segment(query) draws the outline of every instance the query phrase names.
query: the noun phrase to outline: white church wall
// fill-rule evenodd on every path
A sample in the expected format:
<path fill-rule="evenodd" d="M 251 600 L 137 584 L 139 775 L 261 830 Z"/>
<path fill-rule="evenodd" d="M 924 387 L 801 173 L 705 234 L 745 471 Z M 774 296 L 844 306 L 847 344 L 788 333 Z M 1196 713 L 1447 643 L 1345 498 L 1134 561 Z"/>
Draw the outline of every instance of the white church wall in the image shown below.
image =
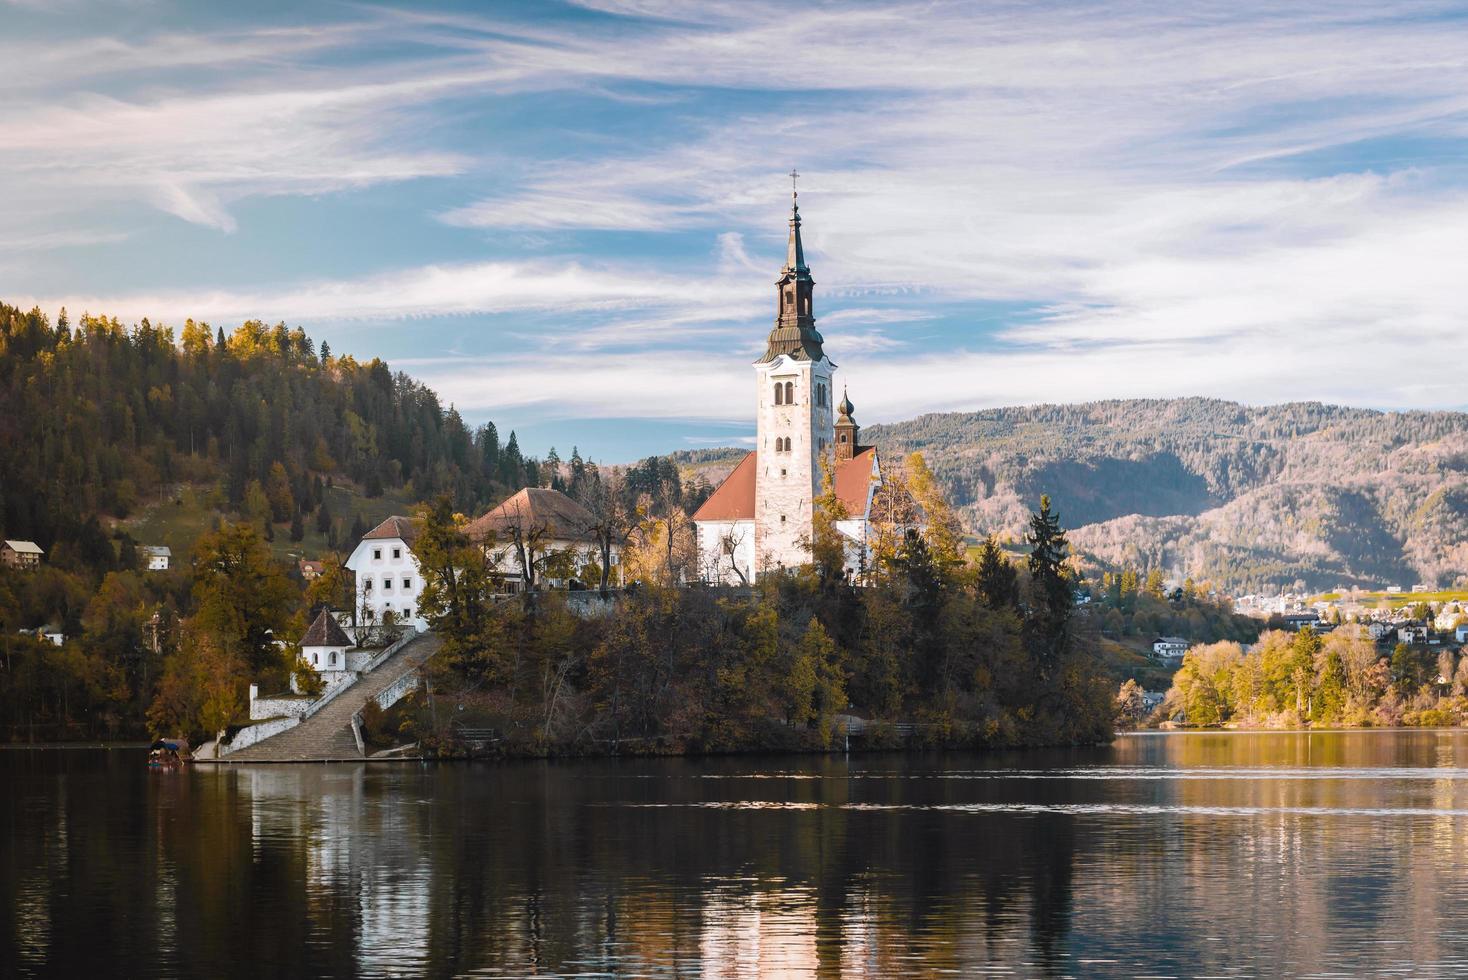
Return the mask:
<path fill-rule="evenodd" d="M 697 533 L 700 577 L 703 581 L 716 584 L 735 585 L 753 583 L 755 576 L 755 533 L 753 520 L 701 521 L 697 523 Z M 744 574 L 745 580 L 742 584 L 740 577 L 734 570 L 736 566 Z"/>
<path fill-rule="evenodd" d="M 808 548 L 803 544 L 812 536 L 813 498 L 821 491 L 820 457 L 834 441 L 831 389 L 834 367 L 826 357 L 816 362 L 796 360 L 784 355 L 757 365 L 757 442 L 755 567 L 760 570 L 779 566 L 794 567 L 809 561 Z M 792 383 L 794 404 L 776 400 L 775 384 Z M 817 398 L 817 385 L 821 386 L 825 398 Z M 781 448 L 788 438 L 790 450 Z"/>

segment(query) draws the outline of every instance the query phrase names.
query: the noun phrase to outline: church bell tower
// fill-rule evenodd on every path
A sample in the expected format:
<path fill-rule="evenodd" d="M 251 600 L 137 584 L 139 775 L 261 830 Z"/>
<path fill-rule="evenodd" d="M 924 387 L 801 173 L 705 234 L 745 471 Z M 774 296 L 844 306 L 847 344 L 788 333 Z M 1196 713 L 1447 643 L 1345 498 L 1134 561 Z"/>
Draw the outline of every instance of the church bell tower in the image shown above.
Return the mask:
<path fill-rule="evenodd" d="M 793 190 L 786 263 L 777 280 L 777 315 L 763 356 L 754 364 L 757 383 L 757 454 L 754 559 L 756 574 L 779 566 L 794 567 L 809 562 L 815 497 L 821 492 L 821 459 L 830 457 L 834 443 L 832 379 L 836 367 L 825 354 L 813 311 L 813 279 L 804 257 L 797 195 Z"/>

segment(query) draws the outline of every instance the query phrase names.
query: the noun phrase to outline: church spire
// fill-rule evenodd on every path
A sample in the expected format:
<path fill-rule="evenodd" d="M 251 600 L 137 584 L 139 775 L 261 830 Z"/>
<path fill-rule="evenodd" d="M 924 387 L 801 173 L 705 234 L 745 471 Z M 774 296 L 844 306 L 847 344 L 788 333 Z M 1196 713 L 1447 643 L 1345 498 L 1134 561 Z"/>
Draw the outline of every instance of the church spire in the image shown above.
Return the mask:
<path fill-rule="evenodd" d="M 801 220 L 798 208 L 798 193 L 792 188 L 792 211 L 789 223 L 790 228 L 785 271 L 790 272 L 808 271 L 805 262 L 800 230 Z M 792 170 L 792 179 L 797 173 Z"/>
<path fill-rule="evenodd" d="M 797 193 L 792 187 L 792 205 L 786 263 L 777 282 L 777 319 L 768 339 L 766 352 L 759 363 L 771 361 L 782 354 L 797 360 L 819 361 L 824 355 L 821 335 L 816 331 L 813 310 L 813 280 L 804 258 Z M 799 175 L 792 169 L 792 182 Z"/>

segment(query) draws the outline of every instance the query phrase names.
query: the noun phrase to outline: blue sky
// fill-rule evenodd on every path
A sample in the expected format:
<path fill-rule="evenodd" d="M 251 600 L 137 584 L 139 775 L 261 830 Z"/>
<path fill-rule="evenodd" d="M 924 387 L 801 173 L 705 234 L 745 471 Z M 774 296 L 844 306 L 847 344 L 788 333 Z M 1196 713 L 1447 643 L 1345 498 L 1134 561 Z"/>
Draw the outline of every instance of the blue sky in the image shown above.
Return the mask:
<path fill-rule="evenodd" d="M 752 370 L 773 315 L 773 280 L 783 257 L 791 166 L 797 166 L 819 325 L 864 423 L 1006 404 L 1202 394 L 1259 403 L 1305 398 L 1379 407 L 1464 407 L 1460 366 L 1468 352 L 1468 6 L 1444 4 L 665 3 L 658 0 L 473 4 L 230 4 L 0 0 L 0 202 L 0 299 L 179 324 L 188 315 L 230 328 L 248 317 L 299 324 L 340 353 L 381 357 L 431 384 L 473 422 L 491 419 L 531 448 L 617 460 L 680 448 L 738 444 L 752 435 Z"/>

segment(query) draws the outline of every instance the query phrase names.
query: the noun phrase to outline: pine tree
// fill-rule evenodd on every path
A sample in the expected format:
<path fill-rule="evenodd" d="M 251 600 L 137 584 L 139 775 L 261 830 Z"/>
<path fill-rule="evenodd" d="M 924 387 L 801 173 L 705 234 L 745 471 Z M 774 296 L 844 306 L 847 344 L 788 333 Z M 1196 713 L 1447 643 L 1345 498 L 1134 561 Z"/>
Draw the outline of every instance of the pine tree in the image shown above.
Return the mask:
<path fill-rule="evenodd" d="M 289 535 L 291 542 L 298 542 L 302 540 L 304 536 L 304 529 L 301 511 L 298 508 L 293 515 L 290 527 Z"/>
<path fill-rule="evenodd" d="M 977 561 L 976 586 L 985 603 L 992 609 L 1019 609 L 1018 574 L 1012 563 L 1007 559 L 994 536 L 990 535 L 981 547 Z"/>
<path fill-rule="evenodd" d="M 497 429 L 491 421 L 478 430 L 477 440 L 479 445 L 482 464 L 482 471 L 487 477 L 494 478 L 499 477 L 499 465 L 500 449 Z"/>
<path fill-rule="evenodd" d="M 323 534 L 327 534 L 330 530 L 332 526 L 332 517 L 330 513 L 328 502 L 323 498 L 321 503 L 317 510 L 315 527 L 318 533 Z"/>
<path fill-rule="evenodd" d="M 1028 559 L 1031 595 L 1024 626 L 1028 647 L 1043 676 L 1062 659 L 1069 647 L 1069 629 L 1074 600 L 1072 587 L 1063 564 L 1067 555 L 1068 543 L 1058 516 L 1052 513 L 1050 498 L 1043 494 L 1039 511 L 1031 516 L 1027 541 L 1032 549 Z"/>
<path fill-rule="evenodd" d="M 328 364 L 331 357 L 331 349 L 328 342 L 322 340 L 320 347 L 320 361 L 322 365 Z"/>
<path fill-rule="evenodd" d="M 583 491 L 587 473 L 587 468 L 581 456 L 577 447 L 573 445 L 573 450 L 569 462 L 570 478 L 568 492 L 573 496 L 577 496 Z"/>
<path fill-rule="evenodd" d="M 524 485 L 524 462 L 519 448 L 516 433 L 512 430 L 508 440 L 499 456 L 499 469 L 501 482 L 511 489 L 518 489 Z"/>

